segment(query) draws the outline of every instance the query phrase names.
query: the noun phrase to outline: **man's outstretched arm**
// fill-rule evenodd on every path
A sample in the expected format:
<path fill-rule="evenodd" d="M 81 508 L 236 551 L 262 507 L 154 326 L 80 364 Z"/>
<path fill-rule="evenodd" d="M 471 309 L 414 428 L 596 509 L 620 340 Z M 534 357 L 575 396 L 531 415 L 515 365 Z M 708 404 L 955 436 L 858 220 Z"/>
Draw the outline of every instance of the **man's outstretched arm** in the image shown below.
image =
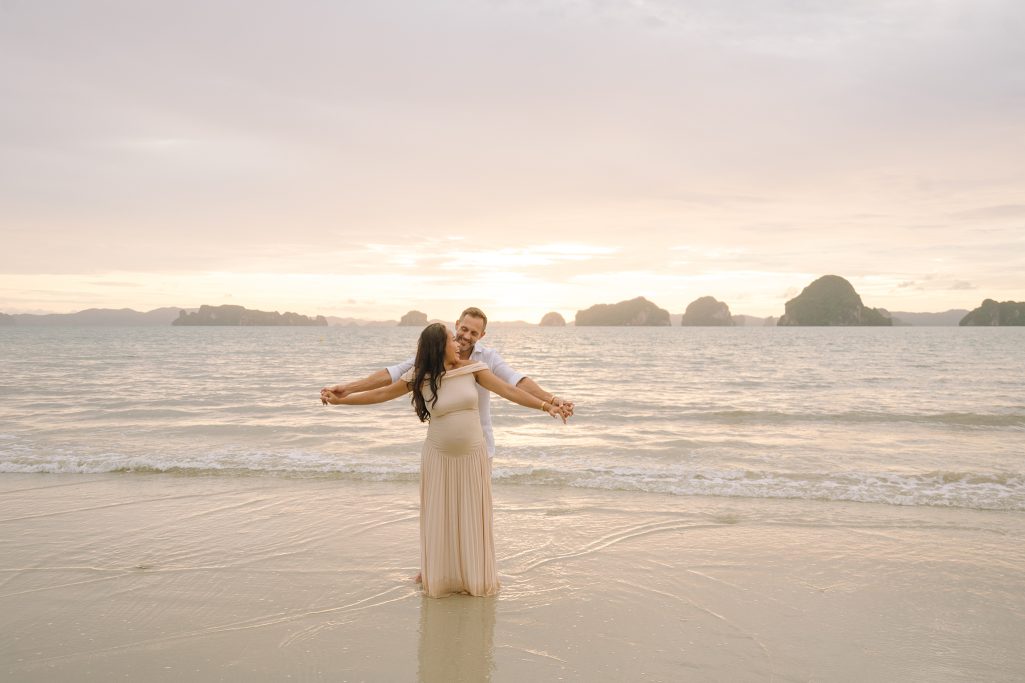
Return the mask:
<path fill-rule="evenodd" d="M 524 376 L 516 385 L 516 386 L 537 398 L 550 403 L 558 407 L 566 406 L 568 409 L 567 417 L 572 416 L 574 404 L 570 401 L 564 399 L 544 389 L 529 377 Z"/>
<path fill-rule="evenodd" d="M 496 350 L 488 349 L 484 359 L 492 373 L 507 383 L 525 391 L 535 397 L 559 407 L 567 407 L 566 417 L 572 416 L 574 404 L 570 401 L 565 400 L 544 389 L 529 377 L 512 369 Z"/>

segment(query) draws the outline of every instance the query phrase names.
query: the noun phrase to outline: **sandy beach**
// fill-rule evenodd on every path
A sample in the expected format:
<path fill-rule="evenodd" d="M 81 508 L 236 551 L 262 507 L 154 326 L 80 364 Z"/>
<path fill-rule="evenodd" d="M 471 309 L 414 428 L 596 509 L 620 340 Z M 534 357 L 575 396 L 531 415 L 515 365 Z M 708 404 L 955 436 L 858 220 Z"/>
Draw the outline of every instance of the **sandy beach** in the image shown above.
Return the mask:
<path fill-rule="evenodd" d="M 808 501 L 683 497 L 509 485 L 495 486 L 496 534 L 502 590 L 497 598 L 424 599 L 409 578 L 418 571 L 416 484 L 313 478 L 115 474 L 93 475 L 8 474 L 0 477 L 0 671 L 7 680 L 239 680 L 424 681 L 617 680 L 679 681 L 1018 680 L 1025 676 L 1025 521 L 1020 513 Z"/>

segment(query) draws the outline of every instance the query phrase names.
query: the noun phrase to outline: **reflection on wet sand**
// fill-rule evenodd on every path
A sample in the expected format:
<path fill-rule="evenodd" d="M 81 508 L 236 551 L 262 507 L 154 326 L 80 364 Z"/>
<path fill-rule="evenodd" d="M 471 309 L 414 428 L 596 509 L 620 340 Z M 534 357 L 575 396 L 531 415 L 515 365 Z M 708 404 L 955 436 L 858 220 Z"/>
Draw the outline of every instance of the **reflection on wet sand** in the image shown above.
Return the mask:
<path fill-rule="evenodd" d="M 442 599 L 422 598 L 421 603 L 418 655 L 419 659 L 418 680 L 425 683 L 457 681 L 490 681 L 493 665 L 493 636 L 496 614 L 497 597 L 486 598 L 457 595 Z"/>

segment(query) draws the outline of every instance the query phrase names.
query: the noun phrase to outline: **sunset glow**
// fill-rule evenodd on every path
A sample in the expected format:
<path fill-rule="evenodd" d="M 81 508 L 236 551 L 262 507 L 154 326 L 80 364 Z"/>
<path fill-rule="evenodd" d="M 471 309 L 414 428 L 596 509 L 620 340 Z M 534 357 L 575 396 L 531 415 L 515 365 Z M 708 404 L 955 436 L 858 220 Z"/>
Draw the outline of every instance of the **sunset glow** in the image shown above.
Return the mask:
<path fill-rule="evenodd" d="M 913 312 L 975 307 L 984 299 L 1025 299 L 1025 127 L 1023 5 L 1012 2 L 882 2 L 814 9 L 790 3 L 548 3 L 380 3 L 262 7 L 147 5 L 55 7 L 22 3 L 0 7 L 0 80 L 6 94 L 0 127 L 0 311 L 10 313 L 237 303 L 256 309 L 391 320 L 414 308 L 446 320 L 473 303 L 496 319 L 537 321 L 550 309 L 568 317 L 593 304 L 644 296 L 675 314 L 705 294 L 727 302 L 734 314 L 781 315 L 785 301 L 818 276 L 832 272 L 851 281 L 868 306 Z"/>

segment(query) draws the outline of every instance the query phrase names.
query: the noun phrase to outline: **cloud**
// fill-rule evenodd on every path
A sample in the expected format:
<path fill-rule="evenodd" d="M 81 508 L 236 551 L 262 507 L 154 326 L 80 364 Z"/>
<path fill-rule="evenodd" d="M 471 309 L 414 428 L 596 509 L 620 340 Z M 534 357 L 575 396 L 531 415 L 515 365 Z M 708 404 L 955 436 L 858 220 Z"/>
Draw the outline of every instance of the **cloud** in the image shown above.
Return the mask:
<path fill-rule="evenodd" d="M 543 245 L 531 247 L 470 250 L 458 250 L 442 254 L 437 257 L 438 267 L 443 270 L 475 269 L 486 270 L 497 268 L 521 269 L 556 265 L 565 262 L 580 262 L 611 256 L 620 250 L 616 248 L 594 245 L 566 243 Z"/>
<path fill-rule="evenodd" d="M 13 293 L 0 298 L 0 309 L 56 275 L 70 291 L 85 280 L 92 300 L 157 307 L 187 293 L 242 291 L 268 297 L 253 307 L 287 307 L 280 295 L 356 309 L 382 317 L 409 310 L 404 297 L 425 293 L 444 306 L 479 281 L 488 300 L 519 307 L 533 295 L 557 290 L 565 308 L 589 306 L 595 296 L 615 299 L 617 284 L 669 301 L 691 301 L 698 293 L 757 297 L 766 313 L 778 305 L 774 293 L 811 282 L 809 273 L 881 278 L 896 297 L 912 297 L 931 272 L 990 291 L 1022 290 L 1025 250 L 1018 224 L 1025 215 L 1020 103 L 1025 5 L 1008 0 L 981 3 L 886 0 L 832 5 L 781 0 L 608 2 L 564 1 L 477 3 L 443 0 L 433 4 L 300 2 L 246 7 L 246 31 L 236 31 L 241 11 L 231 5 L 189 6 L 168 2 L 90 6 L 8 2 L 0 12 L 0 82 L 6 97 L 0 112 L 0 270 Z M 357 292 L 384 290 L 372 305 Z"/>
<path fill-rule="evenodd" d="M 954 217 L 961 220 L 969 221 L 1010 219 L 1011 220 L 1020 220 L 1025 219 L 1025 204 L 1004 204 L 1000 205 L 981 207 L 955 213 Z"/>

